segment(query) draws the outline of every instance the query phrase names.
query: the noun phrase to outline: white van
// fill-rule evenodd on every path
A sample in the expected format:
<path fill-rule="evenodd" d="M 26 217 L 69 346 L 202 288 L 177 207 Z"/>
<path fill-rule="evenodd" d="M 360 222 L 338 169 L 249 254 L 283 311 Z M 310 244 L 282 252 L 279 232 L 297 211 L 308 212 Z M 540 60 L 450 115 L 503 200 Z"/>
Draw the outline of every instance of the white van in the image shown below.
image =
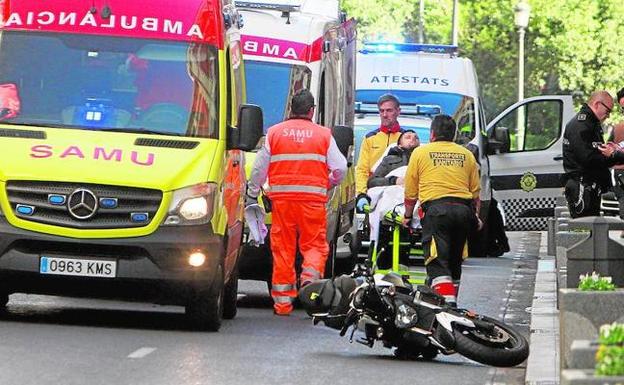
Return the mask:
<path fill-rule="evenodd" d="M 353 164 L 353 141 L 356 38 L 355 21 L 346 19 L 346 15 L 340 11 L 339 0 L 262 0 L 261 2 L 249 1 L 235 1 L 244 21 L 243 33 L 241 37 L 246 77 L 247 100 L 263 109 L 265 134 L 269 127 L 286 119 L 290 114 L 290 98 L 301 88 L 308 88 L 315 95 L 316 107 L 315 122 L 333 129 L 337 144 L 352 165 Z M 341 243 L 346 234 L 348 240 L 354 219 L 355 193 L 355 182 L 354 167 L 351 166 L 344 180 L 340 186 L 329 191 L 327 232 L 331 252 L 326 269 L 329 273 L 352 269 L 358 252 Z M 268 246 L 260 247 L 244 246 L 240 273 L 242 278 L 267 280 L 271 278 L 271 254 Z M 341 145 L 345 136 L 349 138 L 346 146 Z"/>
<path fill-rule="evenodd" d="M 492 196 L 497 200 L 502 209 L 508 230 L 545 230 L 547 217 L 553 215 L 555 197 L 561 194 L 561 176 L 562 172 L 561 141 L 565 125 L 574 114 L 571 96 L 543 96 L 527 99 L 508 108 L 487 126 L 485 119 L 476 72 L 470 59 L 459 57 L 456 46 L 379 43 L 366 43 L 357 56 L 356 104 L 369 109 L 356 116 L 356 147 L 365 134 L 379 125 L 379 117 L 374 111 L 377 99 L 384 93 L 392 93 L 400 99 L 402 112 L 398 122 L 405 128 L 416 127 L 421 140 L 429 137 L 421 130 L 428 129 L 433 116 L 439 113 L 451 115 L 458 124 L 457 142 L 462 144 L 471 143 L 473 149 L 478 149 L 478 157 L 481 168 L 481 182 L 482 217 L 486 220 Z"/>

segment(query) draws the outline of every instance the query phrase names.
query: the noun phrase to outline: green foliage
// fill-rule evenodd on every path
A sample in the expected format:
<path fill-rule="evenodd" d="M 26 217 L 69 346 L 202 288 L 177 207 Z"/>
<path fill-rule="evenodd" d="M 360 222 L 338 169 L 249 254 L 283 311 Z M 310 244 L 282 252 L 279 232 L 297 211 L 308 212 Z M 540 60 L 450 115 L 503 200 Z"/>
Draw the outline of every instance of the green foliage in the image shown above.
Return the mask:
<path fill-rule="evenodd" d="M 595 374 L 601 376 L 620 376 L 624 375 L 624 346 L 615 346 L 601 345 L 598 350 L 596 357 L 597 360 L 596 365 Z"/>
<path fill-rule="evenodd" d="M 611 324 L 602 325 L 600 329 L 598 341 L 600 344 L 607 345 L 624 345 L 624 324 L 615 322 Z"/>
<path fill-rule="evenodd" d="M 621 21 L 621 16 L 624 12 L 624 2 L 620 0 L 528 0 L 531 7 L 531 15 L 525 38 L 525 97 L 545 94 L 578 92 L 586 99 L 592 91 L 605 88 L 613 94 L 624 85 L 621 62 L 624 57 L 624 25 Z M 476 67 L 488 117 L 517 100 L 518 42 L 518 33 L 514 24 L 513 8 L 517 0 L 460 0 L 460 20 L 459 43 L 461 55 L 472 59 Z M 385 40 L 416 42 L 418 34 L 418 1 L 386 0 L 343 0 L 342 5 L 347 12 L 359 20 L 359 40 Z M 449 44 L 451 40 L 451 25 L 453 0 L 425 0 L 424 29 L 425 43 Z M 612 120 L 617 120 L 622 117 L 614 112 Z"/>
<path fill-rule="evenodd" d="M 624 375 L 624 324 L 618 323 L 613 323 L 601 326 L 599 336 L 599 341 L 600 345 L 596 355 L 596 375 L 607 376 L 615 376 Z"/>
<path fill-rule="evenodd" d="M 578 287 L 579 290 L 584 291 L 612 291 L 616 289 L 615 285 L 611 281 L 611 277 L 601 277 L 598 273 L 593 272 L 592 274 L 581 275 Z"/>

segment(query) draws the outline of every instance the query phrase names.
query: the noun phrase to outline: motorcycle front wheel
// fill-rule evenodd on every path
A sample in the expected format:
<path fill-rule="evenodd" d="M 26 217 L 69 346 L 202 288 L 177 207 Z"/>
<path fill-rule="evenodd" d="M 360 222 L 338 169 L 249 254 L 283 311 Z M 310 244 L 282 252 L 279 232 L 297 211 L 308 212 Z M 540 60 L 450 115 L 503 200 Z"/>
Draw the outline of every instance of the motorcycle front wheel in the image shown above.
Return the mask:
<path fill-rule="evenodd" d="M 527 340 L 518 332 L 511 327 L 502 322 L 482 315 L 481 320 L 494 325 L 492 329 L 488 329 L 477 326 L 477 328 L 467 328 L 460 325 L 455 325 L 456 329 L 454 330 L 455 342 L 455 351 L 472 360 L 488 365 L 499 367 L 511 367 L 519 364 L 526 360 L 529 354 L 529 346 Z"/>

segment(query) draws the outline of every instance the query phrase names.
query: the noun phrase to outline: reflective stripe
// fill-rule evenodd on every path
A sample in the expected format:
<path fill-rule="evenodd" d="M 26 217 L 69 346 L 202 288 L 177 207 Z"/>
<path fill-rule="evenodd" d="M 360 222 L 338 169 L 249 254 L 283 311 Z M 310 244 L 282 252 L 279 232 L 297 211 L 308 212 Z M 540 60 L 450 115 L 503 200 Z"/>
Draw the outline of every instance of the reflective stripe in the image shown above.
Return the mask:
<path fill-rule="evenodd" d="M 296 192 L 313 193 L 317 193 L 321 194 L 326 195 L 327 189 L 323 187 L 319 187 L 302 185 L 272 185 L 270 189 L 270 193 L 287 192 Z"/>
<path fill-rule="evenodd" d="M 272 286 L 272 290 L 277 291 L 285 291 L 294 290 L 294 288 L 295 288 L 293 284 L 273 284 Z"/>
<path fill-rule="evenodd" d="M 443 283 L 451 283 L 452 285 L 453 281 L 452 278 L 449 276 L 440 276 L 433 279 L 432 278 L 431 285 L 432 287 Z"/>
<path fill-rule="evenodd" d="M 293 300 L 291 297 L 287 296 L 272 296 L 273 299 L 275 303 L 287 303 L 289 304 L 293 302 Z"/>
<path fill-rule="evenodd" d="M 311 268 L 303 268 L 302 271 L 301 275 L 304 276 L 308 277 L 308 276 L 312 279 L 317 279 L 321 278 L 321 273 L 315 269 Z"/>
<path fill-rule="evenodd" d="M 303 154 L 284 154 L 272 155 L 270 159 L 270 163 L 281 161 L 298 161 L 300 160 L 305 161 L 310 160 L 315 161 L 319 161 L 325 163 L 326 161 L 326 156 L 318 154 L 310 153 L 305 153 Z"/>

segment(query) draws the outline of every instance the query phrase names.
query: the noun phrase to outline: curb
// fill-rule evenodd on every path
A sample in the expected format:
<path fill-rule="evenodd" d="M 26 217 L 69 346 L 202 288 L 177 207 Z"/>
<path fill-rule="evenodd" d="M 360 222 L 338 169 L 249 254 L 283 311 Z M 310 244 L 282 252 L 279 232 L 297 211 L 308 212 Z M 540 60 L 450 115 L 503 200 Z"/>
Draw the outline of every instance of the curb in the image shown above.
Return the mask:
<path fill-rule="evenodd" d="M 559 310 L 557 310 L 557 272 L 555 266 L 555 257 L 547 255 L 547 233 L 543 231 L 540 243 L 540 252 L 535 279 L 535 290 L 533 296 L 533 302 L 530 309 L 531 319 L 529 349 L 525 379 L 525 385 L 559 385 Z"/>
<path fill-rule="evenodd" d="M 558 385 L 560 381 L 559 371 L 560 365 L 559 348 L 559 312 L 557 308 L 557 279 L 555 263 L 555 256 L 547 256 L 547 232 L 541 232 L 540 250 L 532 305 L 530 309 L 531 316 L 530 327 L 530 352 L 527 362 L 525 385 Z"/>

